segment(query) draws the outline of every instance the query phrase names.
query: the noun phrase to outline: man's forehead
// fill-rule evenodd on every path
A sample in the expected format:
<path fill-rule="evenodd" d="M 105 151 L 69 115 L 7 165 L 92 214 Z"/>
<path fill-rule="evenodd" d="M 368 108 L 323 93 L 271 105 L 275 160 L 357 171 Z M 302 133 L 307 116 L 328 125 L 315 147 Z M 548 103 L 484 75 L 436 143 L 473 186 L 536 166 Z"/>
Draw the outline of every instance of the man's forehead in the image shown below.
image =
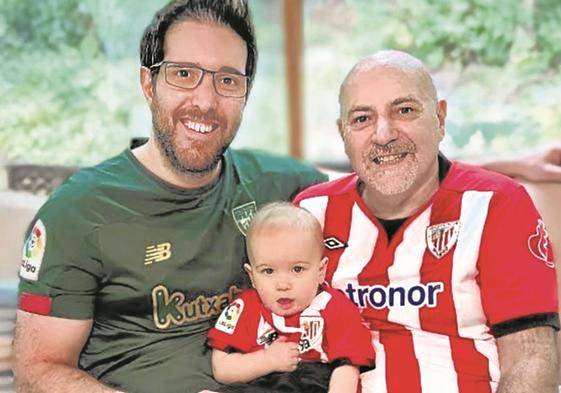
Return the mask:
<path fill-rule="evenodd" d="M 346 84 L 348 88 L 352 88 L 356 89 L 364 86 L 369 87 L 379 86 L 379 88 L 386 88 L 393 85 L 405 88 L 418 89 L 419 84 L 421 83 L 418 73 L 404 70 L 398 68 L 385 66 L 367 67 L 365 67 L 356 69 L 349 77 Z"/>
<path fill-rule="evenodd" d="M 242 72 L 245 71 L 245 64 L 247 57 L 247 48 L 244 40 L 230 27 L 224 24 L 213 21 L 201 21 L 190 19 L 178 21 L 173 24 L 166 33 L 164 44 L 164 49 L 165 57 L 177 61 L 193 62 L 198 64 L 204 66 L 207 62 L 216 66 L 226 65 L 231 67 L 240 68 Z"/>
<path fill-rule="evenodd" d="M 393 68 L 380 67 L 357 70 L 348 79 L 343 92 L 343 102 L 347 108 L 358 105 L 370 105 L 374 104 L 373 100 L 382 103 L 390 104 L 394 102 L 406 100 L 416 100 L 421 101 L 427 96 L 423 89 L 423 85 L 418 76 L 412 73 Z"/>

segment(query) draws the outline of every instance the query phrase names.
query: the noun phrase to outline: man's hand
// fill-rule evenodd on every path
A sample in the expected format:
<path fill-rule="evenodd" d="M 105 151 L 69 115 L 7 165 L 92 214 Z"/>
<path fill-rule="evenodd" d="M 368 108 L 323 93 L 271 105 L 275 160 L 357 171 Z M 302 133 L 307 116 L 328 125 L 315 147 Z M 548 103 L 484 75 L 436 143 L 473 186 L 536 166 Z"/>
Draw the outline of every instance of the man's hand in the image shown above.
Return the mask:
<path fill-rule="evenodd" d="M 294 371 L 297 367 L 299 360 L 299 353 L 298 344 L 293 342 L 287 342 L 287 338 L 281 336 L 272 343 L 269 347 L 265 349 L 265 356 L 267 360 L 271 364 L 271 368 L 276 371 L 287 372 Z"/>
<path fill-rule="evenodd" d="M 543 152 L 531 155 L 522 160 L 527 161 L 527 166 L 522 168 L 523 170 L 521 174 L 523 178 L 532 181 L 557 182 L 561 182 L 561 145 L 549 149 Z"/>

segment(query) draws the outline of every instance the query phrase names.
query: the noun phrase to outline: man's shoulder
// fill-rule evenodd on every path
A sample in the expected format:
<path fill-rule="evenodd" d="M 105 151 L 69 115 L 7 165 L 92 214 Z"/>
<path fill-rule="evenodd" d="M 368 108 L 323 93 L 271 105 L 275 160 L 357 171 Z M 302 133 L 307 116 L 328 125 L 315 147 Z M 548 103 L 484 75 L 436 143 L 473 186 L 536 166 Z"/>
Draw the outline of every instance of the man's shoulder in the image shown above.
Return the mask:
<path fill-rule="evenodd" d="M 356 189 L 357 178 L 356 174 L 352 173 L 343 177 L 326 182 L 314 185 L 307 188 L 298 194 L 293 202 L 298 203 L 303 200 L 318 197 L 326 197 L 345 194 L 352 192 Z"/>
<path fill-rule="evenodd" d="M 130 170 L 128 168 L 130 165 L 126 157 L 126 153 L 123 152 L 94 166 L 82 168 L 69 177 L 62 185 L 53 192 L 47 201 L 40 210 L 40 213 L 47 211 L 58 216 L 62 215 L 67 216 L 71 207 L 73 213 L 80 212 L 84 207 L 92 204 L 92 202 L 99 200 L 105 189 L 113 187 L 125 187 Z"/>
<path fill-rule="evenodd" d="M 267 174 L 284 176 L 292 174 L 310 174 L 324 178 L 326 177 L 317 169 L 308 163 L 288 156 L 276 154 L 254 149 L 230 149 L 229 153 L 232 158 L 237 170 L 246 176 Z"/>
<path fill-rule="evenodd" d="M 479 166 L 474 165 L 458 161 L 453 161 L 452 166 L 448 175 L 441 186 L 446 189 L 462 192 L 471 191 L 490 192 L 502 194 L 507 194 L 512 193 L 524 187 L 521 184 L 514 180 L 502 174 L 485 169 Z"/>

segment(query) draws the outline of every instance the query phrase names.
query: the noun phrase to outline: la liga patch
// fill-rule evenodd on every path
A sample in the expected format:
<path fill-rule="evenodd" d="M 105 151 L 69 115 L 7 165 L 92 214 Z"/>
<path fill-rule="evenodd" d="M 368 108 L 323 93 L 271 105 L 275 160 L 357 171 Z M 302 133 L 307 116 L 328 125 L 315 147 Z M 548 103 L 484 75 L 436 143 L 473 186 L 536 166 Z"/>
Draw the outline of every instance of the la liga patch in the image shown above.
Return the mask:
<path fill-rule="evenodd" d="M 232 334 L 236 327 L 244 307 L 244 303 L 242 299 L 237 299 L 226 307 L 221 314 L 215 325 L 216 329 L 228 334 Z"/>
<path fill-rule="evenodd" d="M 37 281 L 42 261 L 46 246 L 47 236 L 45 227 L 41 220 L 37 220 L 30 233 L 24 245 L 23 250 L 22 261 L 19 274 L 21 278 L 33 281 Z"/>

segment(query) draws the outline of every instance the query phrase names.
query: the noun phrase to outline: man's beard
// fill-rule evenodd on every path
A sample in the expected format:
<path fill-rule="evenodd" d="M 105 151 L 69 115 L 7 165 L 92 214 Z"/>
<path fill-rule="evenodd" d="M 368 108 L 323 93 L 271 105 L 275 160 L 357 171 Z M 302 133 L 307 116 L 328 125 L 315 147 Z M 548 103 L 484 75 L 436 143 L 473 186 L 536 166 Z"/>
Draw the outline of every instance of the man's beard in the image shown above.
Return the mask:
<path fill-rule="evenodd" d="M 416 149 L 415 144 L 409 140 L 399 140 L 384 146 L 378 145 L 374 145 L 360 157 L 360 162 L 355 170 L 364 183 L 384 195 L 388 196 L 400 194 L 408 190 L 416 181 L 419 169 L 419 163 L 415 155 Z M 402 154 L 403 153 L 408 153 L 405 159 L 397 167 L 391 166 L 385 167 L 374 162 L 375 158 L 382 155 Z"/>
<path fill-rule="evenodd" d="M 220 162 L 224 153 L 231 143 L 236 133 L 240 123 L 241 117 L 233 126 L 234 128 L 229 132 L 225 132 L 226 122 L 220 119 L 215 111 L 210 111 L 204 114 L 195 109 L 191 110 L 189 114 L 194 118 L 204 122 L 218 122 L 220 129 L 211 132 L 221 132 L 222 138 L 211 146 L 208 142 L 204 142 L 199 140 L 189 140 L 189 144 L 187 148 L 180 148 L 177 143 L 176 136 L 177 131 L 172 123 L 170 114 L 164 111 L 156 100 L 152 107 L 152 119 L 154 134 L 157 146 L 161 154 L 163 154 L 169 167 L 176 172 L 182 174 L 199 177 L 203 177 L 215 170 Z"/>

